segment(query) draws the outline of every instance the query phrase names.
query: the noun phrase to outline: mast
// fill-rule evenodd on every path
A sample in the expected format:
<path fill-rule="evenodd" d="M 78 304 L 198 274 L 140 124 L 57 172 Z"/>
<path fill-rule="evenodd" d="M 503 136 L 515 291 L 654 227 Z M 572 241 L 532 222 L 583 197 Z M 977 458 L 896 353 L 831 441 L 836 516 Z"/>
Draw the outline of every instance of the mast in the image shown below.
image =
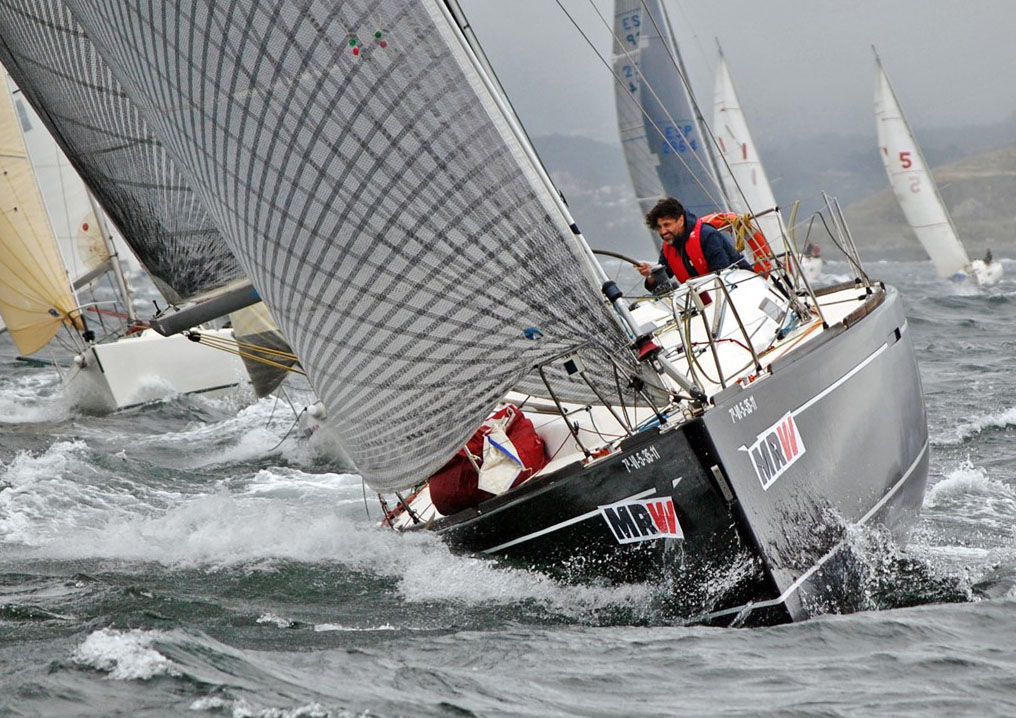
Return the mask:
<path fill-rule="evenodd" d="M 86 192 L 108 255 L 110 268 L 114 276 L 114 280 L 123 299 L 128 320 L 133 323 L 137 321 L 137 316 L 133 304 L 133 296 L 124 274 L 122 265 L 119 258 L 119 253 L 104 213 L 92 193 L 86 187 Z"/>

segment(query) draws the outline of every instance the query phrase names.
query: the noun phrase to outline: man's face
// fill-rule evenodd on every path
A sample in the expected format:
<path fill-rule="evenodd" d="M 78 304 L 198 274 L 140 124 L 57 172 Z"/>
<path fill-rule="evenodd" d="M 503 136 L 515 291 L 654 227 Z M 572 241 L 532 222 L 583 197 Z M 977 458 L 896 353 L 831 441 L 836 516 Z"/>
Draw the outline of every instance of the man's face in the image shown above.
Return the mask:
<path fill-rule="evenodd" d="M 673 243 L 677 237 L 684 231 L 684 216 L 678 218 L 668 217 L 661 217 L 657 222 L 657 230 L 663 242 L 669 244 Z"/>

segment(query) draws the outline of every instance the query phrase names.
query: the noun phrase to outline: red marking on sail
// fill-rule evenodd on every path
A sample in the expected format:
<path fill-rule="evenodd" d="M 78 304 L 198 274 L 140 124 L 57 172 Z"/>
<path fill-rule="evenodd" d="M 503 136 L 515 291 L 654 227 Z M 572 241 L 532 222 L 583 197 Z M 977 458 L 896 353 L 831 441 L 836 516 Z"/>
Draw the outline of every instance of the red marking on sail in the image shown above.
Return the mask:
<path fill-rule="evenodd" d="M 654 522 L 659 530 L 664 533 L 674 534 L 676 530 L 676 515 L 673 500 L 666 500 L 653 503 L 648 503 L 647 507 Z"/>
<path fill-rule="evenodd" d="M 796 427 L 791 416 L 786 421 L 777 426 L 777 433 L 782 446 L 784 455 L 788 461 L 797 455 L 798 451 Z"/>
<path fill-rule="evenodd" d="M 742 156 L 745 160 L 748 158 L 747 145 L 746 143 L 742 143 Z"/>

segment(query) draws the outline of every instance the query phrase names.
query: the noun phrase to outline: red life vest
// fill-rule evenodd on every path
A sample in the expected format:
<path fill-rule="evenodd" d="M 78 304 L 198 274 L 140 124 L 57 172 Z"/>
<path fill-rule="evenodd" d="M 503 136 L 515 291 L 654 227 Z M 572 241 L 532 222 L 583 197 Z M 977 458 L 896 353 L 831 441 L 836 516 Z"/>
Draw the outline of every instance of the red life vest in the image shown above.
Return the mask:
<path fill-rule="evenodd" d="M 719 230 L 725 230 L 736 236 L 735 247 L 738 251 L 743 251 L 745 243 L 750 251 L 749 261 L 753 263 L 753 270 L 767 278 L 772 269 L 772 264 L 769 258 L 772 254 L 769 244 L 759 228 L 750 223 L 748 214 L 743 217 L 730 213 L 714 213 L 702 217 L 701 221 Z"/>
<path fill-rule="evenodd" d="M 684 283 L 692 276 L 703 276 L 709 272 L 708 264 L 702 250 L 700 233 L 702 222 L 700 217 L 696 222 L 684 245 L 688 256 L 696 272 L 696 275 L 689 275 L 679 249 L 673 244 L 663 243 L 662 252 L 673 274 L 680 282 Z"/>

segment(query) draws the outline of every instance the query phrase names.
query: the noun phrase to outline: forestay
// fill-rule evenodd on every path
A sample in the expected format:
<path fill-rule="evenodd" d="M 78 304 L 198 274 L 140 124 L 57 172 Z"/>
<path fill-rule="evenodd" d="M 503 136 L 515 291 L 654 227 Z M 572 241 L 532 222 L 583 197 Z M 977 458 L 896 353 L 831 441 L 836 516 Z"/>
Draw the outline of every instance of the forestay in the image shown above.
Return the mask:
<path fill-rule="evenodd" d="M 618 80 L 615 84 L 616 102 L 620 136 L 633 186 L 643 212 L 647 212 L 660 198 L 669 195 L 680 199 L 685 207 L 700 216 L 721 209 L 723 200 L 708 164 L 708 157 L 694 117 L 690 99 L 678 70 L 678 57 L 667 20 L 657 0 L 615 0 L 613 67 Z"/>
<path fill-rule="evenodd" d="M 400 488 L 419 481 L 446 461 L 533 364 L 588 341 L 619 347 L 625 338 L 602 303 L 555 198 L 527 157 L 441 2 L 434 0 L 183 0 L 153 14 L 133 0 L 88 0 L 72 4 L 73 12 L 203 200 L 289 340 L 364 478 L 376 489 Z"/>
<path fill-rule="evenodd" d="M 239 265 L 230 253 L 216 227 L 151 132 L 61 0 L 0 0 L 0 58 L 85 182 L 169 301 L 179 302 L 243 277 Z"/>
<path fill-rule="evenodd" d="M 943 277 L 951 277 L 965 271 L 970 262 L 938 192 L 937 187 L 911 131 L 880 61 L 876 59 L 875 115 L 880 153 L 895 195 L 909 224 L 933 262 L 939 275 Z"/>

